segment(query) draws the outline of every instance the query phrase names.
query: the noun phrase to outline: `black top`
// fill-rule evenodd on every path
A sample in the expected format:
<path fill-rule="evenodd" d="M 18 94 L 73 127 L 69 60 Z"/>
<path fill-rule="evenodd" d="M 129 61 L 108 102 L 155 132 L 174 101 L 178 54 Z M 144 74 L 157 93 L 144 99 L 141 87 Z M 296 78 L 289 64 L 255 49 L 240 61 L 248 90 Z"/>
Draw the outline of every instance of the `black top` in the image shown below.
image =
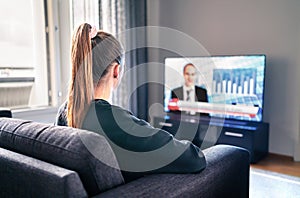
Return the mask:
<path fill-rule="evenodd" d="M 191 173 L 200 171 L 205 168 L 206 164 L 205 158 L 201 150 L 189 141 L 176 139 L 168 132 L 151 126 L 145 121 L 133 116 L 131 112 L 125 110 L 117 106 L 113 106 L 106 101 L 101 99 L 93 101 L 83 122 L 82 129 L 84 129 L 98 133 L 105 136 L 110 144 L 115 154 L 126 182 L 146 174 L 157 173 Z M 67 125 L 66 114 L 66 102 L 60 107 L 57 118 L 56 124 L 65 126 Z"/>

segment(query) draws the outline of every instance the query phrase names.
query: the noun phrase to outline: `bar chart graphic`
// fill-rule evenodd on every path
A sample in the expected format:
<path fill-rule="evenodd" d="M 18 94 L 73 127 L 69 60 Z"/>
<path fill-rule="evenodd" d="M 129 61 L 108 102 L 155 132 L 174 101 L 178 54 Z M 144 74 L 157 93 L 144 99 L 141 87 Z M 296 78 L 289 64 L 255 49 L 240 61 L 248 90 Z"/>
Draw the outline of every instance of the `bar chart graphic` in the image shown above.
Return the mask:
<path fill-rule="evenodd" d="M 248 68 L 250 69 L 215 69 L 213 73 L 213 84 L 212 88 L 213 94 L 233 94 L 248 95 L 252 95 L 256 94 L 255 82 L 256 78 L 256 69 Z"/>
<path fill-rule="evenodd" d="M 245 105 L 250 106 L 257 107 L 261 108 L 262 106 L 260 98 L 262 97 L 262 92 L 257 85 L 261 83 L 256 80 L 260 78 L 258 78 L 257 69 L 253 68 L 245 68 L 241 69 L 214 69 L 213 74 L 211 102 L 218 104 Z M 257 119 L 261 119 L 258 116 Z M 227 117 L 231 117 L 230 115 Z"/>

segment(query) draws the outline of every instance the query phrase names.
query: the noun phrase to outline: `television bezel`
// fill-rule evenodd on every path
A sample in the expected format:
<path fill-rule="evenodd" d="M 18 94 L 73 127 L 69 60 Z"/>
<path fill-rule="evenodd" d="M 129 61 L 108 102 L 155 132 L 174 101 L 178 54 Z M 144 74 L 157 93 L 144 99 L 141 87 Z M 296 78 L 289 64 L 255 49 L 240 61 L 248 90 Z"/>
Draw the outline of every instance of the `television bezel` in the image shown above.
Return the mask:
<path fill-rule="evenodd" d="M 201 56 L 187 56 L 183 57 L 177 56 L 170 56 L 164 57 L 164 66 L 166 66 L 166 59 L 173 58 L 187 58 L 185 59 L 194 58 L 205 58 L 212 57 L 210 58 L 227 57 L 234 57 L 245 56 L 249 57 L 254 56 L 260 56 L 264 57 L 264 67 L 263 71 L 264 71 L 263 79 L 263 83 L 262 102 L 261 115 L 261 119 L 260 121 L 256 120 L 243 120 L 236 118 L 228 118 L 224 116 L 225 121 L 229 122 L 244 123 L 260 123 L 264 122 L 265 102 L 265 98 L 266 78 L 266 70 L 267 58 L 266 54 L 237 54 L 231 55 L 233 54 L 229 54 L 227 55 L 221 55 Z M 173 116 L 177 114 L 177 113 L 166 111 L 165 110 L 165 100 L 164 102 L 165 96 L 165 92 L 166 86 L 164 86 L 163 93 L 163 102 L 164 112 L 167 113 L 168 116 Z M 188 117 L 190 117 L 193 119 L 197 118 L 200 116 L 198 115 L 188 115 Z M 165 71 L 166 71 L 164 67 L 164 85 L 166 82 L 165 76 L 166 77 Z M 216 119 L 222 119 L 221 117 L 215 116 L 210 116 Z"/>

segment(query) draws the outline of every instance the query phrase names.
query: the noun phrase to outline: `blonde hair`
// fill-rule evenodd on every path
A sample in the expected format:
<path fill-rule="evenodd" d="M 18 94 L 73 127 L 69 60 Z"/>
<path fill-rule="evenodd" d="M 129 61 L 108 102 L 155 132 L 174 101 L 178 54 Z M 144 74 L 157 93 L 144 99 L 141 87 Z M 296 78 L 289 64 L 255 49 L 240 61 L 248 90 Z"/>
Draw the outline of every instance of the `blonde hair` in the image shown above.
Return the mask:
<path fill-rule="evenodd" d="M 91 103 L 94 98 L 94 88 L 98 83 L 101 77 L 105 76 L 110 67 L 109 67 L 114 61 L 120 64 L 124 53 L 121 45 L 117 39 L 110 34 L 99 30 L 94 38 L 90 38 L 89 32 L 91 32 L 92 26 L 86 23 L 84 23 L 75 30 L 72 40 L 71 55 L 72 72 L 68 95 L 67 118 L 68 126 L 80 128 Z"/>

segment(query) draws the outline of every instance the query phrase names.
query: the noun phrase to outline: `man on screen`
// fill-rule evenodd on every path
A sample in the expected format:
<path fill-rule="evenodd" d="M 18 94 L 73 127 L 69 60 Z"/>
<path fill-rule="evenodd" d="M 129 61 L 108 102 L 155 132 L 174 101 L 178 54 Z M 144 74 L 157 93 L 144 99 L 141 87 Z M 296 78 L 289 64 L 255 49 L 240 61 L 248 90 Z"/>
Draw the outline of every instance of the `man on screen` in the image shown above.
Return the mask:
<path fill-rule="evenodd" d="M 183 71 L 184 81 L 185 81 L 183 86 L 174 89 L 171 93 L 171 99 L 177 98 L 180 100 L 188 101 L 193 102 L 208 102 L 207 90 L 198 86 L 195 85 L 195 83 L 197 72 L 196 67 L 191 63 L 189 63 L 184 66 Z"/>

